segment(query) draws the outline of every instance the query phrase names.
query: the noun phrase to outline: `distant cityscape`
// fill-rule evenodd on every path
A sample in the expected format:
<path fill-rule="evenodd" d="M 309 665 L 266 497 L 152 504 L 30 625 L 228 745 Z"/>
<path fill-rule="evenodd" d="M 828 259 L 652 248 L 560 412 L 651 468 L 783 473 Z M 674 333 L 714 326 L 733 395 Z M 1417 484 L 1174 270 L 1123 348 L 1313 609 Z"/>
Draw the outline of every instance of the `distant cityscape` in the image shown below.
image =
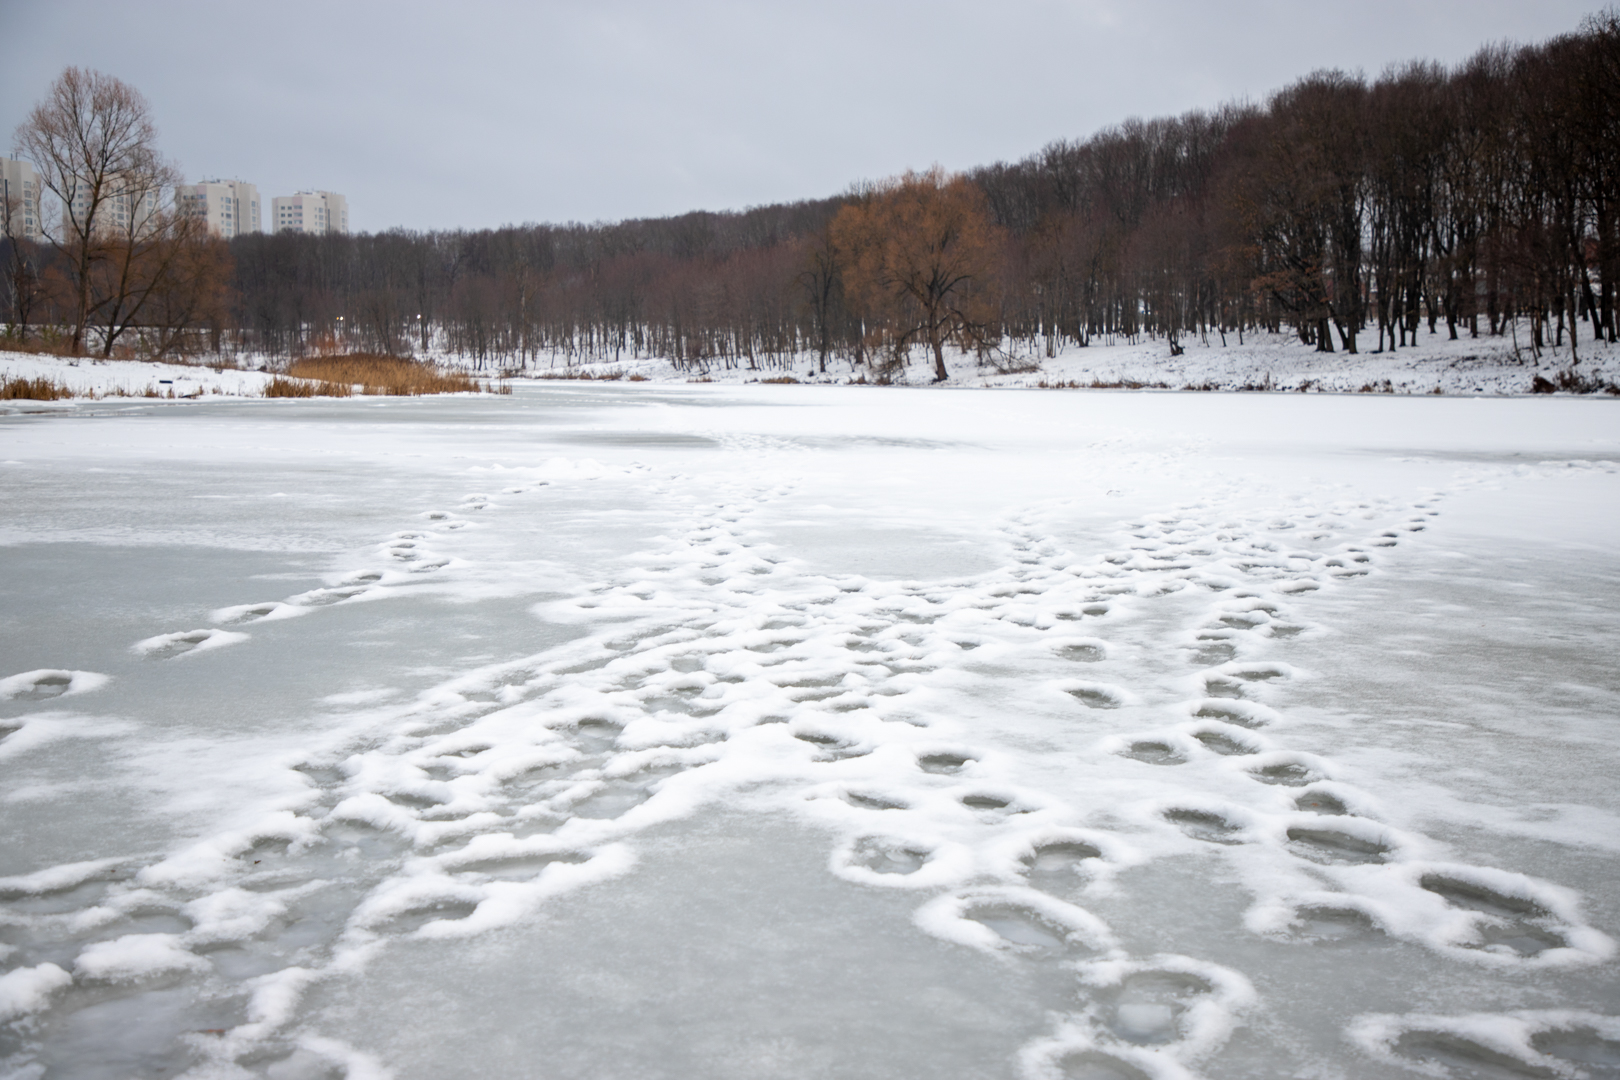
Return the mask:
<path fill-rule="evenodd" d="M 301 190 L 292 195 L 272 197 L 267 215 L 256 185 L 240 180 L 214 178 L 176 188 L 176 210 L 204 219 L 210 234 L 226 239 L 251 233 L 288 232 L 318 235 L 350 232 L 346 196 L 326 190 Z M 8 217 L 9 233 L 36 242 L 44 239 L 43 191 L 32 163 L 20 159 L 0 158 L 0 216 Z M 122 225 L 132 213 L 142 217 L 156 210 L 155 194 L 134 200 L 118 194 L 105 200 L 108 226 Z M 70 207 L 61 207 L 66 222 Z M 79 204 L 77 196 L 69 202 Z"/>

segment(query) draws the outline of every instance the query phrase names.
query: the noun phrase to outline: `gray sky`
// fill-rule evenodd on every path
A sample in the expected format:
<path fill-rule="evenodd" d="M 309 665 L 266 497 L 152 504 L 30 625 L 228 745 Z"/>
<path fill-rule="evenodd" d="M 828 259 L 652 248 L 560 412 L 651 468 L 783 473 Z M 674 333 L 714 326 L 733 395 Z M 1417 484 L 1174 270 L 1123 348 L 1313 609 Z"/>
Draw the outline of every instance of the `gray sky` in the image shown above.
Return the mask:
<path fill-rule="evenodd" d="M 1318 67 L 1338 67 L 1375 74 L 1391 62 L 1415 58 L 1459 61 L 1490 40 L 1532 41 L 1570 30 L 1605 0 L 1360 0 L 1337 4 L 1298 0 L 1001 0 L 997 3 L 812 0 L 765 2 L 601 0 L 591 3 L 403 0 L 387 3 L 291 0 L 247 4 L 173 0 L 0 0 L 0 149 L 63 67 L 76 64 L 115 75 L 148 95 L 164 149 L 192 180 L 221 174 L 255 182 L 265 199 L 307 187 L 345 193 L 354 229 L 485 227 L 524 221 L 614 220 L 831 195 L 855 181 L 939 163 L 953 170 L 1022 157 L 1055 139 L 1078 137 L 1130 116 L 1159 116 L 1265 94 Z"/>

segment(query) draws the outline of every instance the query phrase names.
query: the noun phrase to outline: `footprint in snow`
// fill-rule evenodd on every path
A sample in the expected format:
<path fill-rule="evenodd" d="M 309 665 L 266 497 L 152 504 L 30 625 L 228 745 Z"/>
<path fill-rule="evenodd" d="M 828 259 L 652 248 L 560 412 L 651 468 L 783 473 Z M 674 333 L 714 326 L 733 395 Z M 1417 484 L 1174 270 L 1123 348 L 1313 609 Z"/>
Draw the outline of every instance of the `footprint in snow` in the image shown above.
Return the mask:
<path fill-rule="evenodd" d="M 1249 664 L 1236 666 L 1228 665 L 1222 673 L 1250 683 L 1261 683 L 1276 680 L 1285 680 L 1291 677 L 1291 669 L 1279 664 Z"/>
<path fill-rule="evenodd" d="M 926 772 L 939 775 L 954 774 L 976 759 L 966 754 L 950 752 L 936 752 L 922 755 L 917 758 L 919 768 Z"/>
<path fill-rule="evenodd" d="M 843 794 L 843 799 L 850 805 L 860 809 L 877 811 L 898 810 L 908 809 L 910 804 L 905 800 L 889 795 L 872 792 L 848 791 Z"/>
<path fill-rule="evenodd" d="M 1323 777 L 1306 764 L 1285 761 L 1266 765 L 1250 770 L 1249 775 L 1254 779 L 1263 783 L 1282 786 L 1303 787 Z"/>
<path fill-rule="evenodd" d="M 478 905 L 474 901 L 457 898 L 448 898 L 437 900 L 423 901 L 392 914 L 378 924 L 374 924 L 374 928 L 401 935 L 414 932 L 432 923 L 461 921 L 472 915 Z"/>
<path fill-rule="evenodd" d="M 1071 930 L 1032 909 L 1009 903 L 988 903 L 969 907 L 964 917 L 990 929 L 999 937 L 1005 948 L 1024 953 L 1051 953 L 1065 951 L 1071 944 Z"/>
<path fill-rule="evenodd" d="M 1569 941 L 1555 930 L 1559 922 L 1545 907 L 1533 900 L 1500 892 L 1478 882 L 1452 875 L 1435 873 L 1423 875 L 1419 882 L 1420 887 L 1443 898 L 1452 906 L 1479 913 L 1475 926 L 1478 940 L 1464 944 L 1464 948 L 1475 948 L 1498 954 L 1531 957 L 1547 950 L 1568 947 Z"/>
<path fill-rule="evenodd" d="M 1205 634 L 1199 634 L 1200 643 L 1190 648 L 1189 663 L 1197 667 L 1207 667 L 1231 661 L 1236 655 L 1236 646 L 1230 641 Z"/>
<path fill-rule="evenodd" d="M 1476 1077 L 1491 1080 L 1541 1080 L 1562 1075 L 1575 1075 L 1567 1072 L 1556 1073 L 1536 1063 L 1527 1061 L 1516 1055 L 1509 1055 L 1453 1032 L 1416 1030 L 1403 1033 L 1395 1042 L 1393 1049 L 1397 1057 L 1420 1063 L 1432 1070 L 1437 1067 L 1444 1070 L 1440 1075 L 1471 1080 Z M 1605 1070 L 1601 1075 L 1618 1075 L 1614 1071 Z"/>
<path fill-rule="evenodd" d="M 368 591 L 365 586 L 341 586 L 337 587 L 315 589 L 289 598 L 288 603 L 304 607 L 326 606 L 344 601 Z"/>
<path fill-rule="evenodd" d="M 989 817 L 1011 816 L 1030 812 L 1030 807 L 1021 806 L 1012 798 L 987 792 L 975 792 L 962 796 L 959 800 L 963 806 Z"/>
<path fill-rule="evenodd" d="M 1117 1056 L 1095 1049 L 1088 1049 L 1066 1055 L 1058 1061 L 1057 1067 L 1064 1080 L 1154 1080 L 1148 1073 Z"/>
<path fill-rule="evenodd" d="M 1055 650 L 1059 656 L 1067 660 L 1085 663 L 1094 663 L 1106 659 L 1106 647 L 1103 643 L 1077 642 L 1057 646 Z"/>
<path fill-rule="evenodd" d="M 1319 827 L 1296 826 L 1288 828 L 1286 832 L 1290 848 L 1297 854 L 1314 862 L 1339 865 L 1381 863 L 1389 860 L 1392 855 L 1392 848 L 1382 841 L 1344 829 L 1325 826 Z"/>
<path fill-rule="evenodd" d="M 1206 980 L 1181 972 L 1158 970 L 1142 970 L 1126 976 L 1117 986 L 1108 988 L 1098 995 L 1100 1010 L 1109 1031 L 1121 1041 L 1141 1046 L 1157 1046 L 1177 1042 L 1183 1035 L 1183 1019 L 1189 1008 L 1200 998 L 1209 995 L 1213 988 Z"/>
<path fill-rule="evenodd" d="M 1099 683 L 1082 683 L 1064 687 L 1065 692 L 1092 709 L 1105 710 L 1117 709 L 1124 705 L 1127 699 L 1125 693 L 1117 688 Z"/>
<path fill-rule="evenodd" d="M 1330 816 L 1350 816 L 1350 813 L 1342 801 L 1330 794 L 1318 791 L 1305 791 L 1296 801 L 1296 807 L 1301 811 Z"/>
<path fill-rule="evenodd" d="M 854 844 L 848 860 L 850 865 L 861 867 L 876 873 L 885 875 L 908 876 L 920 870 L 933 854 L 933 850 L 921 845 L 880 837 L 863 837 Z"/>
<path fill-rule="evenodd" d="M 155 636 L 135 643 L 132 650 L 153 659 L 172 659 L 218 648 L 248 640 L 250 636 L 245 633 L 215 629 L 200 629 Z"/>
<path fill-rule="evenodd" d="M 815 731 L 801 731 L 792 733 L 795 739 L 810 744 L 818 749 L 817 760 L 824 761 L 844 760 L 868 755 L 871 751 L 857 743 L 837 736 Z"/>
<path fill-rule="evenodd" d="M 1314 905 L 1297 908 L 1289 928 L 1289 939 L 1300 943 L 1328 947 L 1350 947 L 1361 949 L 1384 947 L 1393 944 L 1377 924 L 1364 913 L 1352 907 L 1335 907 L 1327 905 Z"/>
<path fill-rule="evenodd" d="M 531 881 L 552 864 L 578 864 L 588 861 L 590 855 L 575 850 L 545 853 L 525 854 L 486 858 L 447 867 L 451 872 L 460 875 L 468 875 L 475 880 L 520 881 Z"/>
<path fill-rule="evenodd" d="M 1186 759 L 1169 743 L 1152 740 L 1141 740 L 1130 745 L 1122 754 L 1127 757 L 1149 764 L 1160 765 L 1176 765 L 1184 763 Z"/>
<path fill-rule="evenodd" d="M 1229 699 L 1203 701 L 1193 714 L 1194 718 L 1219 720 L 1224 723 L 1250 729 L 1265 727 L 1269 721 L 1268 712 L 1264 707 Z"/>
<path fill-rule="evenodd" d="M 90 692 L 104 686 L 109 680 L 108 676 L 94 672 L 60 669 L 37 669 L 0 679 L 0 701 L 12 700 L 39 701 Z"/>
<path fill-rule="evenodd" d="M 1176 826 L 1190 838 L 1206 842 L 1225 845 L 1243 844 L 1243 827 L 1220 814 L 1208 811 L 1185 808 L 1174 808 L 1164 812 L 1163 817 Z"/>
<path fill-rule="evenodd" d="M 265 602 L 222 608 L 212 613 L 211 620 L 221 625 L 237 625 L 258 622 L 277 617 L 286 617 L 303 613 L 299 608 L 280 602 Z"/>
<path fill-rule="evenodd" d="M 1101 852 L 1095 847 L 1081 841 L 1060 840 L 1038 845 L 1023 861 L 1026 877 L 1031 887 L 1050 893 L 1069 892 L 1079 881 L 1086 860 L 1101 859 Z"/>
<path fill-rule="evenodd" d="M 1229 733 L 1212 729 L 1206 729 L 1193 733 L 1193 738 L 1210 750 L 1224 756 L 1240 756 L 1258 753 L 1260 748 L 1242 737 L 1238 732 Z"/>
<path fill-rule="evenodd" d="M 1208 697 L 1235 699 L 1242 699 L 1245 695 L 1244 684 L 1239 680 L 1222 675 L 1211 675 L 1204 678 L 1204 692 Z"/>

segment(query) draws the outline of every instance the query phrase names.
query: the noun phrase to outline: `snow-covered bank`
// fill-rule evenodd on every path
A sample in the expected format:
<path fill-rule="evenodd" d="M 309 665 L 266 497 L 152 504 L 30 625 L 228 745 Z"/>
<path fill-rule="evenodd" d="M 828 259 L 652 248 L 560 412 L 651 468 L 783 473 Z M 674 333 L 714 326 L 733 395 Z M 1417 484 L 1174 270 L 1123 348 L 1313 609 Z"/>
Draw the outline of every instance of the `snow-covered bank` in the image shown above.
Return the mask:
<path fill-rule="evenodd" d="M 1291 335 L 1228 335 L 1224 345 L 1219 337 L 1183 339 L 1184 354 L 1175 357 L 1163 339 L 1124 344 L 1094 343 L 1086 347 L 1066 347 L 1051 357 L 1018 353 L 982 363 L 971 353 L 947 350 L 948 387 L 1127 387 L 1202 390 L 1361 392 L 1515 395 L 1535 393 L 1537 377 L 1562 391 L 1566 375 L 1580 379 L 1584 392 L 1620 393 L 1620 347 L 1584 340 L 1578 343 L 1579 363 L 1572 366 L 1569 346 L 1544 350 L 1539 362 L 1530 353 L 1526 326 L 1516 343 L 1512 336 L 1448 339 L 1443 328 L 1435 335 L 1423 329 L 1417 347 L 1381 351 L 1318 353 Z M 824 375 L 814 355 L 803 355 L 786 366 L 749 365 L 747 361 L 680 366 L 661 358 L 633 358 L 576 365 L 562 355 L 542 357 L 524 372 L 532 377 L 588 376 L 668 382 L 699 380 L 737 384 L 790 378 L 799 382 L 870 382 L 871 372 L 842 358 L 830 358 Z M 934 386 L 932 361 L 917 350 L 910 365 L 893 378 L 895 382 Z M 465 364 L 465 360 L 443 356 L 444 363 Z"/>
<path fill-rule="evenodd" d="M 100 360 L 89 358 L 63 358 L 37 354 L 0 351 L 0 379 L 43 380 L 64 387 L 76 396 L 52 403 L 22 400 L 0 402 L 0 408 L 72 407 L 74 400 L 113 397 L 133 397 L 153 399 L 192 398 L 204 396 L 259 397 L 274 375 L 260 371 L 129 360 Z"/>
<path fill-rule="evenodd" d="M 152 402 L 191 401 L 206 398 L 295 397 L 287 390 L 298 387 L 313 396 L 349 396 L 331 392 L 352 389 L 354 393 L 409 396 L 423 393 L 502 392 L 492 381 L 479 384 L 467 380 L 423 378 L 413 365 L 386 359 L 380 367 L 363 361 L 327 375 L 284 375 L 285 363 L 261 356 L 237 358 L 237 366 L 58 357 L 0 351 L 0 386 L 5 388 L 0 411 L 72 410 L 80 405 L 113 399 L 139 399 Z M 16 383 L 25 383 L 22 396 L 14 396 Z"/>
<path fill-rule="evenodd" d="M 934 384 L 931 359 L 915 349 L 911 364 L 889 376 L 893 384 L 985 388 L 1112 388 L 1214 391 L 1365 393 L 1514 396 L 1535 393 L 1620 394 L 1620 347 L 1587 340 L 1579 342 L 1577 364 L 1567 343 L 1532 356 L 1526 324 L 1514 335 L 1449 340 L 1444 332 L 1420 331 L 1418 346 L 1398 350 L 1319 353 L 1290 334 L 1187 338 L 1178 357 L 1163 339 L 1064 347 L 1054 357 L 1006 350 L 987 361 L 957 349 L 946 350 L 949 380 Z M 787 363 L 750 363 L 747 359 L 676 365 L 664 357 L 634 357 L 584 363 L 562 353 L 531 358 L 527 366 L 431 351 L 424 359 L 486 379 L 501 374 L 530 379 L 733 384 L 788 382 L 833 385 L 874 382 L 870 368 L 830 356 L 824 373 L 814 354 L 804 354 Z M 147 362 L 73 359 L 0 351 L 0 379 L 43 379 L 66 387 L 78 397 L 195 398 L 201 396 L 258 397 L 274 375 L 272 358 L 243 356 L 240 369 Z M 56 405 L 72 408 L 71 398 Z"/>

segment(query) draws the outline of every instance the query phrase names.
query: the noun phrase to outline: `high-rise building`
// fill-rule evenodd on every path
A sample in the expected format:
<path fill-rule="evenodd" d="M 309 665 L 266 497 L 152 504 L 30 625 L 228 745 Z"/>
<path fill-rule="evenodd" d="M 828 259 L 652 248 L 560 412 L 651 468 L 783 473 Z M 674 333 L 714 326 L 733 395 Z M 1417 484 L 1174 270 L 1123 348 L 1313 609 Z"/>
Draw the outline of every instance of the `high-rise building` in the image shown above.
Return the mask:
<path fill-rule="evenodd" d="M 238 180 L 213 179 L 179 187 L 176 194 L 180 211 L 205 219 L 211 234 L 228 239 L 243 234 L 263 231 L 260 199 L 257 186 Z"/>
<path fill-rule="evenodd" d="M 272 231 L 290 231 L 319 235 L 327 233 L 349 233 L 349 225 L 346 198 L 338 193 L 324 191 L 303 191 L 291 196 L 277 197 L 272 200 Z"/>
<path fill-rule="evenodd" d="M 0 233 L 36 241 L 42 240 L 41 192 L 36 173 L 30 162 L 0 157 Z"/>
<path fill-rule="evenodd" d="M 90 208 L 93 189 L 89 184 L 73 183 L 62 209 L 63 230 L 70 237 L 78 233 L 81 227 L 88 226 L 85 231 L 95 234 L 142 234 L 154 223 L 160 209 L 160 188 L 143 179 L 132 180 L 127 176 L 114 173 L 106 176 L 102 183 L 100 198 L 92 218 Z"/>

